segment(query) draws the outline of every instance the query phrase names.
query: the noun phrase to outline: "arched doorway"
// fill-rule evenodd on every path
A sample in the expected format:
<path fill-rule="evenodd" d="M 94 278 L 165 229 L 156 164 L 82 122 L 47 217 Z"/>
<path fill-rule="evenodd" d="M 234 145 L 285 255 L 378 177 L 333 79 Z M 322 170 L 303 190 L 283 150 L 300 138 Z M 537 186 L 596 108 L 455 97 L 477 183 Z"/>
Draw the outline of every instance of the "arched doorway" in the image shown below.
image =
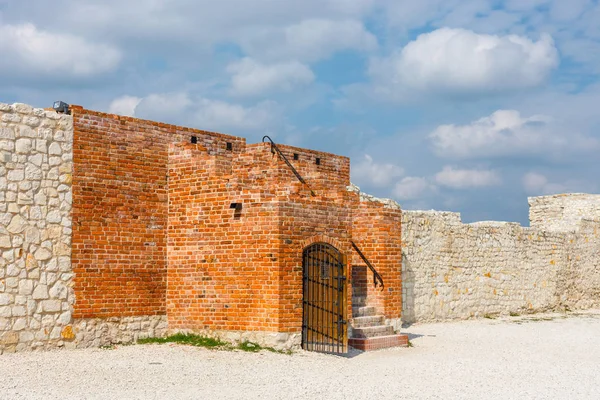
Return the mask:
<path fill-rule="evenodd" d="M 319 242 L 306 247 L 303 252 L 303 307 L 302 346 L 305 350 L 322 352 L 343 354 L 347 352 L 347 333 L 346 264 L 344 255 L 331 245 Z"/>

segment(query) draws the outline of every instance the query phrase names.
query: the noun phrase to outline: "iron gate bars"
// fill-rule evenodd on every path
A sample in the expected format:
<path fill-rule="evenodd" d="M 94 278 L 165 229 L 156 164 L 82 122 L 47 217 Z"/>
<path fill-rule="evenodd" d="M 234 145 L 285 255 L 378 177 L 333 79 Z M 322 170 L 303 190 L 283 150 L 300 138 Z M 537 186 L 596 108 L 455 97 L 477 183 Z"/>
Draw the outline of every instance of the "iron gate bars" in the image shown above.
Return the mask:
<path fill-rule="evenodd" d="M 347 322 L 345 317 L 346 313 L 346 282 L 345 257 L 334 247 L 326 243 L 316 243 L 304 249 L 303 254 L 303 310 L 302 345 L 305 350 L 322 352 L 326 353 L 343 354 L 347 353 Z"/>

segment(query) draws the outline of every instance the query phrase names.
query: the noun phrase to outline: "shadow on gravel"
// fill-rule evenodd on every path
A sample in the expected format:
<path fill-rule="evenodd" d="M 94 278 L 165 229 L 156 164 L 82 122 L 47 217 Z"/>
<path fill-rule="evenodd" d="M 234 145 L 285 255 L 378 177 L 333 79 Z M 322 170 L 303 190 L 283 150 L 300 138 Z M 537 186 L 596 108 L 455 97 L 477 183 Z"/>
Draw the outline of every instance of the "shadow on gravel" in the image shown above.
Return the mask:
<path fill-rule="evenodd" d="M 414 339 L 415 339 L 426 336 L 429 337 L 436 337 L 436 335 L 426 335 L 411 333 L 402 333 L 408 336 L 409 341 L 411 341 Z"/>
<path fill-rule="evenodd" d="M 338 355 L 342 358 L 346 358 L 351 359 L 365 353 L 365 351 L 360 350 L 349 347 L 349 349 L 348 353 Z"/>

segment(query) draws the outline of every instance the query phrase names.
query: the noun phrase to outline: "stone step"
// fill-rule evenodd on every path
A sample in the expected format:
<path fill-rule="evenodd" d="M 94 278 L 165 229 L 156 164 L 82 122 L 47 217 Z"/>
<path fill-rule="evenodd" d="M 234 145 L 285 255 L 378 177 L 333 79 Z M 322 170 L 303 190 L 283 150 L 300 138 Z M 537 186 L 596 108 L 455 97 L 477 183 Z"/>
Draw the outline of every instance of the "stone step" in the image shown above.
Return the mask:
<path fill-rule="evenodd" d="M 352 296 L 352 306 L 355 307 L 363 307 L 367 305 L 367 297 L 365 296 Z"/>
<path fill-rule="evenodd" d="M 376 326 L 385 325 L 385 320 L 384 316 L 380 315 L 375 315 L 377 316 L 373 316 L 353 317 L 352 324 L 353 328 L 358 328 Z"/>
<path fill-rule="evenodd" d="M 362 307 L 352 307 L 352 313 L 353 317 L 374 316 L 376 315 L 376 311 L 375 307 L 371 306 L 364 306 Z"/>
<path fill-rule="evenodd" d="M 389 336 L 394 334 L 394 330 L 392 326 L 384 325 L 379 325 L 377 326 L 373 326 L 358 328 L 353 328 L 352 333 L 352 338 L 369 338 L 383 336 Z"/>
<path fill-rule="evenodd" d="M 381 336 L 377 337 L 365 338 L 349 338 L 348 345 L 358 350 L 369 351 L 393 347 L 408 347 L 408 335 L 396 334 L 395 335 Z"/>

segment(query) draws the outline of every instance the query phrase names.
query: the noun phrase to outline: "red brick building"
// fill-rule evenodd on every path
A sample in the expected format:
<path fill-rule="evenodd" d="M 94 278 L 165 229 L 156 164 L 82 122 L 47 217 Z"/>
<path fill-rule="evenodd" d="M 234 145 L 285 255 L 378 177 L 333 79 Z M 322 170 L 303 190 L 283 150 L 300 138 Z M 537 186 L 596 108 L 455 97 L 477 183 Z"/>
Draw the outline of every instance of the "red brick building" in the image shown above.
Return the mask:
<path fill-rule="evenodd" d="M 247 144 L 243 138 L 96 112 L 72 106 L 74 124 L 73 223 L 72 263 L 75 275 L 74 318 L 104 318 L 130 316 L 166 315 L 170 331 L 190 331 L 223 334 L 245 332 L 253 339 L 323 351 L 345 352 L 348 344 L 363 350 L 407 343 L 405 337 L 396 334 L 401 314 L 401 210 L 376 201 L 364 201 L 358 192 L 350 190 L 350 159 L 338 155 L 269 143 Z M 374 287 L 372 273 L 365 260 L 376 270 L 384 284 Z"/>

